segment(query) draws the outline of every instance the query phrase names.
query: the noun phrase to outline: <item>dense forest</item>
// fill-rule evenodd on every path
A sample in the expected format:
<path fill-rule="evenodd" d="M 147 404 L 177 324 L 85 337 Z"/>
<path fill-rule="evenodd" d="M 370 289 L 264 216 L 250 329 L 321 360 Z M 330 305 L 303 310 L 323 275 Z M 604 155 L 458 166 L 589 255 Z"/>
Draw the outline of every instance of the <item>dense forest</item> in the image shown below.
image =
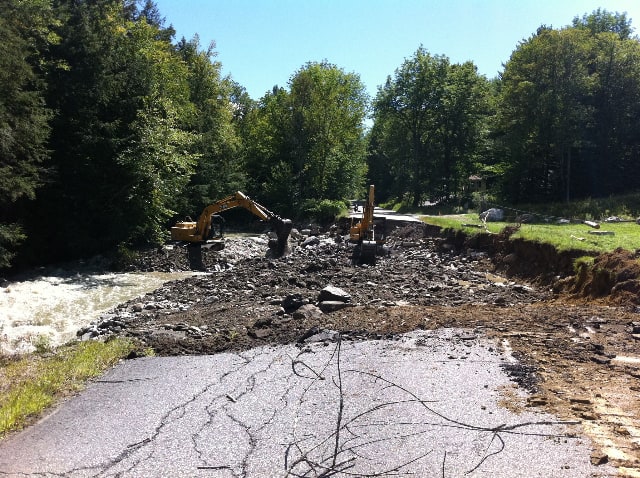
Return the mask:
<path fill-rule="evenodd" d="M 254 99 L 231 77 L 222 76 L 214 45 L 201 45 L 198 37 L 180 40 L 152 0 L 1 0 L 0 13 L 0 268 L 82 257 L 113 249 L 165 242 L 169 225 L 179 217 L 197 215 L 206 205 L 238 189 L 291 218 L 322 219 L 340 213 L 348 199 L 362 197 L 368 183 L 375 183 L 378 201 L 393 200 L 419 205 L 426 201 L 473 201 L 468 182 L 471 176 L 489 179 L 491 197 L 506 203 L 562 201 L 637 190 L 640 167 L 640 44 L 626 15 L 601 10 L 575 17 L 571 24 L 557 30 L 543 26 L 515 47 L 500 76 L 491 80 L 477 73 L 474 63 L 455 64 L 421 46 L 398 66 L 373 98 L 368 97 L 359 76 L 327 61 L 307 63 L 291 74 L 287 86 L 276 86 L 261 98 Z"/>

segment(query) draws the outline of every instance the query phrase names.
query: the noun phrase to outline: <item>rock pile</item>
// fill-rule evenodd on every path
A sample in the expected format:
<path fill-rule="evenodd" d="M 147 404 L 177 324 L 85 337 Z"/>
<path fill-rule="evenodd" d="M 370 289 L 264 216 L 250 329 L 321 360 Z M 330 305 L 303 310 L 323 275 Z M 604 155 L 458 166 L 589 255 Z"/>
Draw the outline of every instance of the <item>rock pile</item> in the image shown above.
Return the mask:
<path fill-rule="evenodd" d="M 413 225 L 397 229 L 388 238 L 389 256 L 380 257 L 376 265 L 354 266 L 351 261 L 351 245 L 332 231 L 326 234 L 306 235 L 294 233 L 289 255 L 279 259 L 266 258 L 267 239 L 238 238 L 228 240 L 224 251 L 209 254 L 204 258 L 208 273 L 168 283 L 161 288 L 140 298 L 121 305 L 77 333 L 83 339 L 112 334 L 133 336 L 159 349 L 171 346 L 160 353 L 175 353 L 174 345 L 179 343 L 179 353 L 199 353 L 249 345 L 252 340 L 285 342 L 298 339 L 314 326 L 334 323 L 344 309 L 360 306 L 372 307 L 378 310 L 411 305 L 432 306 L 440 305 L 489 304 L 501 306 L 539 301 L 546 297 L 546 293 L 491 275 L 492 266 L 484 254 L 472 251 L 459 255 L 444 247 L 440 238 L 425 237 L 420 226 Z M 150 252 L 142 256 L 141 269 L 164 270 L 187 263 L 183 249 Z M 363 323 L 359 330 L 366 335 L 368 325 Z"/>

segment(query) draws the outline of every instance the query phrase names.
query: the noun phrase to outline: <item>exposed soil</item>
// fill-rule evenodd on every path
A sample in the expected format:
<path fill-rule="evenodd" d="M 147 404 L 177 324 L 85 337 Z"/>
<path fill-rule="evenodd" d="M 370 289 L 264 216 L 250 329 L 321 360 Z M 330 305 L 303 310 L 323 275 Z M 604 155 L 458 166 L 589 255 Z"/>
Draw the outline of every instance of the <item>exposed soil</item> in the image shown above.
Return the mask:
<path fill-rule="evenodd" d="M 502 235 L 480 236 L 470 240 L 458 234 L 444 239 L 432 228 L 413 224 L 390 224 L 389 254 L 378 258 L 376 265 L 352 265 L 350 247 L 336 231 L 316 236 L 292 235 L 290 254 L 280 259 L 266 258 L 267 238 L 237 238 L 228 240 L 228 246 L 221 252 L 203 251 L 202 261 L 207 273 L 171 283 L 141 299 L 124 304 L 81 333 L 86 337 L 104 333 L 134 336 L 161 355 L 203 354 L 262 345 L 309 341 L 331 341 L 339 331 L 343 340 L 376 339 L 420 328 L 465 327 L 492 337 L 520 361 L 507 369 L 514 381 L 533 393 L 525 402 L 506 389 L 504 404 L 515 411 L 536 406 L 567 419 L 579 420 L 594 442 L 593 463 L 612 462 L 622 476 L 640 476 L 640 267 L 637 254 L 621 250 L 596 258 L 594 268 L 583 268 L 574 278 L 572 261 L 576 254 L 558 254 L 550 247 L 508 240 L 509 230 Z M 186 248 L 143 253 L 130 270 L 187 270 L 190 264 Z"/>

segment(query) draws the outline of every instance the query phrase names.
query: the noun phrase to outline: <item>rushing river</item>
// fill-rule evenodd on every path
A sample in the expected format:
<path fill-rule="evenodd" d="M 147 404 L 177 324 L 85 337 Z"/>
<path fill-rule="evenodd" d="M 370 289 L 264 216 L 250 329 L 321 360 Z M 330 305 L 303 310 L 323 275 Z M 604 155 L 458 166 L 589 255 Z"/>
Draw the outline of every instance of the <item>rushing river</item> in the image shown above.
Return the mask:
<path fill-rule="evenodd" d="M 75 337 L 77 330 L 95 320 L 115 306 L 160 287 L 165 282 L 186 277 L 190 273 L 105 273 L 75 272 L 59 269 L 26 279 L 12 282 L 0 289 L 0 353 L 20 353 L 34 350 L 34 344 L 48 344 L 54 346 L 64 343 Z"/>

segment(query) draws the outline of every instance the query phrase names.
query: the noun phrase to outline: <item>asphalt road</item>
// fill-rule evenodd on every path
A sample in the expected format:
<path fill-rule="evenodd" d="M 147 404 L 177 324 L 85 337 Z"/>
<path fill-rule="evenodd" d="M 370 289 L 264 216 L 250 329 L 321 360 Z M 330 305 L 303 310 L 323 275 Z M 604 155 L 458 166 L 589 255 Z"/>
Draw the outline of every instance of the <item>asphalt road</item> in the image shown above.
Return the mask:
<path fill-rule="evenodd" d="M 559 423 L 557 418 L 528 410 L 516 414 L 499 405 L 500 400 L 526 398 L 526 393 L 513 387 L 502 366 L 514 360 L 498 346 L 469 330 L 418 331 L 391 341 L 324 343 L 258 348 L 246 352 L 201 356 L 143 358 L 123 362 L 40 422 L 0 443 L 0 476 L 137 477 L 409 476 L 430 477 L 583 477 L 615 475 L 607 466 L 591 466 L 589 441 L 575 434 L 577 426 Z"/>
<path fill-rule="evenodd" d="M 423 222 L 415 215 L 407 214 L 401 214 L 395 211 L 381 208 L 377 207 L 374 207 L 374 217 L 383 217 L 389 220 L 401 221 L 406 222 L 415 222 L 419 223 Z M 357 211 L 349 210 L 349 217 L 356 218 L 362 218 L 363 212 L 363 208 L 361 205 Z"/>

